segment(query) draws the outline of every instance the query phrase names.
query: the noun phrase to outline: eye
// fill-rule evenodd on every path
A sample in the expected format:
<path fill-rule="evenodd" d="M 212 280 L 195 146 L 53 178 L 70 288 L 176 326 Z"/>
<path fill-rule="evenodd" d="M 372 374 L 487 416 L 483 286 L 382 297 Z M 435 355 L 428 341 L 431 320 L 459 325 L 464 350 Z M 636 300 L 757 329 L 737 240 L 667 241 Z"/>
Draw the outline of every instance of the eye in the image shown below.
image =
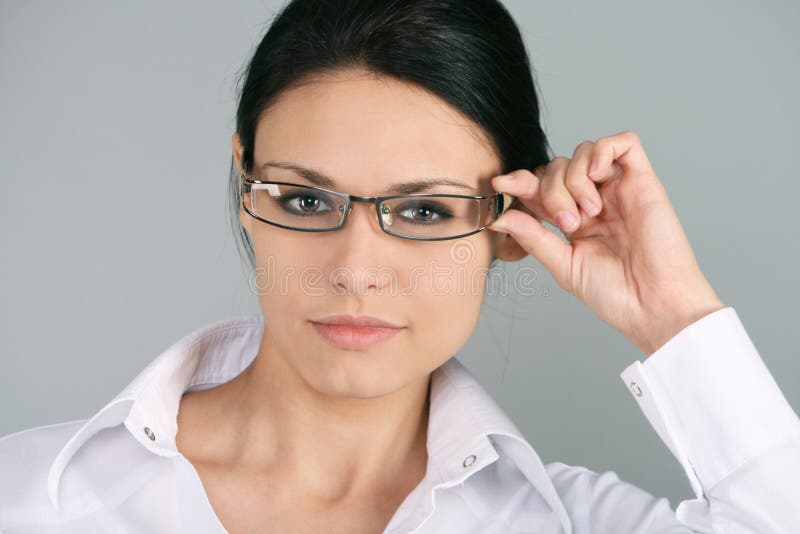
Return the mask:
<path fill-rule="evenodd" d="M 448 208 L 436 202 L 428 201 L 418 201 L 404 204 L 398 211 L 398 215 L 412 223 L 425 225 L 441 223 L 452 218 L 454 214 Z"/>
<path fill-rule="evenodd" d="M 302 192 L 294 192 L 281 195 L 277 200 L 282 209 L 292 214 L 302 216 L 311 216 L 325 213 L 331 210 L 330 204 L 328 204 L 323 196 L 318 196 L 312 193 Z M 321 210 L 320 206 L 329 206 Z"/>

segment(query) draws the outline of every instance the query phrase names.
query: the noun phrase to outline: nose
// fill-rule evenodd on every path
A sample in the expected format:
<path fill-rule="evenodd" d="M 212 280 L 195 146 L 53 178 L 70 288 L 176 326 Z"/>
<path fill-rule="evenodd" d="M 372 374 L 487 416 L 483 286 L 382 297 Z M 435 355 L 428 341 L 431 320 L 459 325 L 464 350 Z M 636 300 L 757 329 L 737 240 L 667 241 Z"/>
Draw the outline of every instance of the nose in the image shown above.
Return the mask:
<path fill-rule="evenodd" d="M 358 227 L 353 229 L 349 232 L 363 236 L 365 231 L 370 227 L 379 234 L 384 234 L 379 222 L 376 218 L 376 211 L 375 204 L 371 202 L 353 200 L 350 202 L 347 210 L 346 219 L 344 226 L 340 231 L 344 230 L 348 230 L 348 227 Z M 355 205 L 359 205 L 354 215 L 353 211 Z"/>
<path fill-rule="evenodd" d="M 338 230 L 331 265 L 334 272 L 329 282 L 336 288 L 336 294 L 365 295 L 373 292 L 382 293 L 387 285 L 394 287 L 393 268 L 383 262 L 391 257 L 385 245 L 392 245 L 384 240 L 395 239 L 384 233 L 376 217 L 375 204 L 368 202 L 359 201 L 350 203 L 344 227 Z"/>

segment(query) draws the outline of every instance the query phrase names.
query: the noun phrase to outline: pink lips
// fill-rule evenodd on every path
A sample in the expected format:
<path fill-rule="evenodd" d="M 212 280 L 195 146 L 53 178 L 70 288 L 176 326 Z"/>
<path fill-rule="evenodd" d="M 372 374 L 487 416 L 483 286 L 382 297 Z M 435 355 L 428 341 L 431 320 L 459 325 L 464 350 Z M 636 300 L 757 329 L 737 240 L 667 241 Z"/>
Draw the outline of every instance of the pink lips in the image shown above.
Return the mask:
<path fill-rule="evenodd" d="M 348 315 L 336 315 L 327 317 L 311 322 L 320 335 L 335 347 L 346 350 L 363 350 L 389 339 L 402 330 L 401 327 L 374 317 L 366 316 L 355 317 Z"/>

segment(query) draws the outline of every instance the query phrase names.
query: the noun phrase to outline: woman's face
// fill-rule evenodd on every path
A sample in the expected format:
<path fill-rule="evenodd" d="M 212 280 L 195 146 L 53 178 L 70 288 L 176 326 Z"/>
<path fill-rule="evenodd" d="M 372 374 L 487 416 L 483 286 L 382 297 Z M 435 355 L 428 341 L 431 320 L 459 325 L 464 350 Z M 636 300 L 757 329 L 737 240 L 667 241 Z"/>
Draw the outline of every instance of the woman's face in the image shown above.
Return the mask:
<path fill-rule="evenodd" d="M 456 240 L 416 241 L 391 236 L 381 231 L 374 205 L 355 201 L 344 228 L 331 232 L 301 232 L 280 228 L 255 219 L 240 208 L 240 220 L 252 238 L 257 267 L 250 284 L 258 292 L 265 325 L 264 352 L 282 358 L 312 387 L 327 395 L 365 398 L 385 395 L 421 379 L 457 352 L 469 338 L 477 322 L 486 283 L 486 274 L 501 235 L 487 230 Z M 485 195 L 493 193 L 490 179 L 500 173 L 500 161 L 474 125 L 439 98 L 407 84 L 356 70 L 346 70 L 286 91 L 260 118 L 255 137 L 253 178 L 314 185 L 293 170 L 265 165 L 269 162 L 289 163 L 316 170 L 336 183 L 327 189 L 362 196 L 381 196 L 391 185 L 420 178 L 445 177 L 468 185 L 474 192 L 452 186 L 438 186 L 419 192 Z M 404 327 L 391 338 L 362 350 L 341 349 L 327 342 L 310 321 L 333 314 L 372 315 Z M 240 169 L 241 145 L 234 134 L 234 156 Z"/>

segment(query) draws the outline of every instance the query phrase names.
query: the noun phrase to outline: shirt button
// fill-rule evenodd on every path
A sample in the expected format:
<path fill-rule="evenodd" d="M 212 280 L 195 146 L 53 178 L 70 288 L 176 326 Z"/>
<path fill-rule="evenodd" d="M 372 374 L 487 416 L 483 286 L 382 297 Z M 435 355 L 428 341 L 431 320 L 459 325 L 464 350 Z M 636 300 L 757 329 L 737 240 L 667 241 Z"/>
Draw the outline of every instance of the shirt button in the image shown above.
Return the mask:
<path fill-rule="evenodd" d="M 464 459 L 463 463 L 463 467 L 467 468 L 468 467 L 472 465 L 475 461 L 476 460 L 476 456 L 474 455 L 470 455 Z"/>
<path fill-rule="evenodd" d="M 641 397 L 642 395 L 642 391 L 639 385 L 634 381 L 633 380 L 630 384 L 630 388 L 633 393 L 637 396 Z"/>
<path fill-rule="evenodd" d="M 156 437 L 152 430 L 148 427 L 144 427 L 144 432 L 151 441 L 155 441 Z"/>

